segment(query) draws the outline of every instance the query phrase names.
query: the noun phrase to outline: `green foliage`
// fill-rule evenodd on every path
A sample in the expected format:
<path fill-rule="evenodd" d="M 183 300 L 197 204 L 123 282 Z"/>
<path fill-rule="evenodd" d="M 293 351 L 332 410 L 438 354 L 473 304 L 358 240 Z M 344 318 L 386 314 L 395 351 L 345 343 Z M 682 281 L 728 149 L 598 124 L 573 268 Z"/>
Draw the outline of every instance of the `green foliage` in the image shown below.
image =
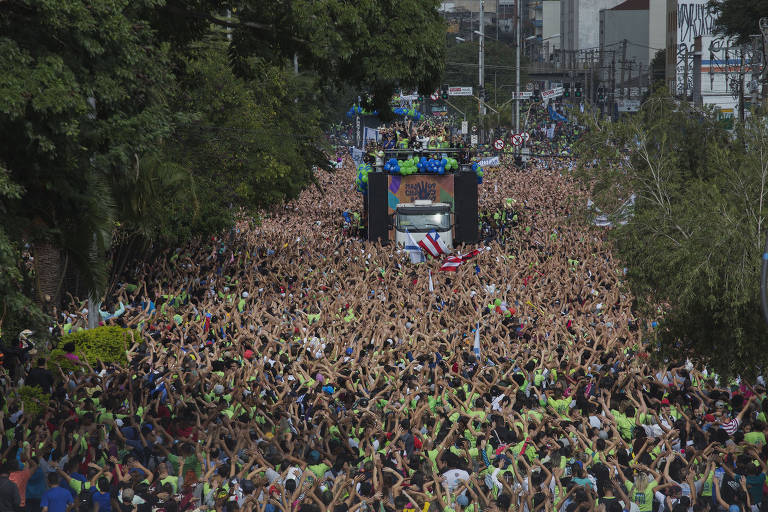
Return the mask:
<path fill-rule="evenodd" d="M 59 367 L 65 372 L 76 372 L 82 368 L 78 365 L 65 357 L 66 352 L 64 350 L 56 348 L 50 352 L 47 364 L 47 368 L 52 372 L 54 376 L 58 375 L 57 370 Z"/>
<path fill-rule="evenodd" d="M 75 344 L 75 354 L 82 359 L 84 355 L 86 361 L 92 365 L 98 362 L 127 364 L 126 348 L 131 346 L 135 340 L 140 341 L 140 332 L 134 331 L 133 337 L 130 330 L 115 326 L 102 326 L 94 329 L 78 331 L 64 335 L 60 341 L 59 347 L 71 342 Z"/>
<path fill-rule="evenodd" d="M 47 410 L 50 395 L 43 392 L 41 388 L 37 386 L 28 386 L 26 385 L 19 388 L 18 393 L 23 405 L 24 414 L 27 419 L 36 419 Z"/>
<path fill-rule="evenodd" d="M 136 156 L 154 148 L 158 140 L 169 133 L 172 119 L 163 97 L 173 78 L 169 71 L 166 45 L 156 44 L 152 31 L 138 13 L 157 5 L 153 0 L 82 1 L 31 0 L 3 4 L 0 14 L 0 110 L 0 160 L 5 163 L 14 181 L 24 188 L 24 198 L 10 202 L 2 220 L 14 228 L 13 239 L 52 241 L 69 255 L 78 268 L 88 289 L 104 290 L 107 268 L 102 254 L 109 244 L 114 226 L 112 197 L 108 186 L 112 178 L 133 169 Z M 38 274 L 51 273 L 49 269 L 38 269 Z"/>
<path fill-rule="evenodd" d="M 716 18 L 713 27 L 716 32 L 731 37 L 735 37 L 740 44 L 748 43 L 751 35 L 760 34 L 758 22 L 761 17 L 768 17 L 768 0 L 710 0 L 707 5 Z"/>
<path fill-rule="evenodd" d="M 504 43 L 486 39 L 485 44 L 485 101 L 498 110 L 503 104 L 501 117 L 502 123 L 509 123 L 513 116 L 514 103 L 509 102 L 515 89 L 516 78 L 515 65 L 515 49 Z M 466 41 L 458 43 L 449 42 L 446 51 L 446 68 L 442 82 L 452 86 L 473 86 L 477 96 L 479 42 Z M 453 97 L 448 100 L 468 115 L 470 121 L 478 119 L 477 99 L 469 97 Z M 521 55 L 521 86 L 523 90 L 527 80 L 526 66 L 527 58 Z M 487 118 L 495 120 L 495 114 Z"/>
<path fill-rule="evenodd" d="M 438 11 L 439 0 L 362 0 L 355 2 L 340 0 L 297 0 L 289 2 L 276 2 L 272 0 L 250 0 L 241 4 L 236 13 L 238 23 L 233 31 L 233 40 L 230 51 L 236 69 L 242 76 L 250 76 L 251 70 L 247 60 L 254 57 L 269 63 L 281 65 L 286 60 L 298 56 L 300 66 L 313 71 L 323 82 L 339 85 L 348 84 L 359 90 L 369 92 L 372 100 L 365 108 L 386 113 L 389 101 L 396 88 L 417 88 L 427 95 L 438 86 L 444 63 L 444 22 Z"/>
<path fill-rule="evenodd" d="M 768 211 L 768 128 L 760 118 L 732 136 L 721 127 L 712 111 L 695 110 L 659 92 L 643 105 L 638 115 L 613 124 L 586 115 L 590 130 L 577 149 L 583 165 L 598 159 L 598 168 L 581 167 L 580 176 L 591 188 L 596 206 L 603 212 L 614 212 L 633 192 L 636 196 L 633 215 L 627 224 L 613 229 L 612 236 L 621 259 L 628 268 L 628 280 L 642 310 L 660 325 L 653 333 L 660 346 L 661 355 L 677 359 L 689 356 L 725 375 L 753 376 L 768 360 L 764 347 L 768 336 L 760 314 L 759 269 Z"/>
<path fill-rule="evenodd" d="M 25 293 L 24 280 L 24 274 L 18 246 L 9 239 L 3 227 L 0 226 L 0 282 L 0 342 L 15 340 L 23 329 L 31 329 L 36 332 L 40 332 L 46 318 L 40 310 L 28 297 Z M 18 199 L 22 193 L 22 189 L 10 180 L 7 171 L 0 166 L 0 216 L 5 210 L 6 200 Z"/>

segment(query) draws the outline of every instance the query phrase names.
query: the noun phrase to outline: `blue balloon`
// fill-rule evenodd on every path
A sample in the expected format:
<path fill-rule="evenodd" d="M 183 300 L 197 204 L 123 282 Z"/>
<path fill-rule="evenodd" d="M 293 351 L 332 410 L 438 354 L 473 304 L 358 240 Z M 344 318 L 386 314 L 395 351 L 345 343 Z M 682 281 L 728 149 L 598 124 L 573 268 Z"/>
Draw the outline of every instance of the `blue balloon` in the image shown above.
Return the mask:
<path fill-rule="evenodd" d="M 477 180 L 478 185 L 481 184 L 482 184 L 483 180 L 482 176 L 477 178 L 478 182 Z"/>
<path fill-rule="evenodd" d="M 443 167 L 445 167 L 448 163 L 447 159 L 443 158 L 440 162 Z"/>

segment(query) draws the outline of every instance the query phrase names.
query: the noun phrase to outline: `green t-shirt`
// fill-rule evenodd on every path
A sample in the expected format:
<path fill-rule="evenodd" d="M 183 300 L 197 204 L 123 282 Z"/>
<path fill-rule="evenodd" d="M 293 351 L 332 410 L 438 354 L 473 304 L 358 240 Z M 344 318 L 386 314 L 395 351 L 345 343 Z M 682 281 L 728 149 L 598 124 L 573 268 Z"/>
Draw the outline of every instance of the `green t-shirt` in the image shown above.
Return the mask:
<path fill-rule="evenodd" d="M 184 467 L 186 471 L 194 471 L 195 475 L 199 478 L 201 475 L 201 465 L 196 455 L 192 455 L 184 458 Z M 174 473 L 178 474 L 179 468 L 178 464 L 179 460 L 178 456 L 172 453 L 168 453 L 168 460 L 173 466 Z"/>
<path fill-rule="evenodd" d="M 627 481 L 625 483 L 631 501 L 637 505 L 640 512 L 652 512 L 654 497 L 654 490 L 657 484 L 653 479 L 648 484 L 643 492 L 641 492 L 635 488 L 634 483 Z"/>
<path fill-rule="evenodd" d="M 169 475 L 164 478 L 160 479 L 159 478 L 160 483 L 164 485 L 167 483 L 170 483 L 173 489 L 174 493 L 176 493 L 178 488 L 178 476 L 173 475 Z"/>
<path fill-rule="evenodd" d="M 752 431 L 754 432 L 749 432 L 744 434 L 744 440 L 752 444 L 766 444 L 766 440 L 765 436 L 762 432 L 758 432 Z"/>

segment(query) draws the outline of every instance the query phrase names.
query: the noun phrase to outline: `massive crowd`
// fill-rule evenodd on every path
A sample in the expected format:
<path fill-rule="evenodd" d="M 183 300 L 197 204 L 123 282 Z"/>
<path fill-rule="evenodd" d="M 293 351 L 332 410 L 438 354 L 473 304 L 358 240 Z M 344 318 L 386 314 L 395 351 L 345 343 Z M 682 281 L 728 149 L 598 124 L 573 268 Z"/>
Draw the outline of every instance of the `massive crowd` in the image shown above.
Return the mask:
<path fill-rule="evenodd" d="M 47 370 L 44 358 L 19 372 L 27 385 L 38 385 L 53 397 L 38 417 L 24 411 L 8 391 L 19 383 L 6 374 L 4 381 L 0 512 L 159 512 L 198 510 L 286 512 L 520 511 L 760 511 L 766 482 L 766 393 L 764 383 L 724 382 L 682 360 L 652 366 L 642 328 L 602 230 L 576 223 L 573 209 L 586 202 L 585 194 L 557 166 L 489 169 L 479 192 L 483 215 L 510 214 L 505 236 L 480 245 L 480 254 L 451 273 L 439 272 L 439 262 L 412 265 L 403 251 L 353 238 L 344 230 L 346 210 L 360 210 L 361 197 L 351 190 L 355 167 L 346 159 L 336 173 L 320 175 L 321 189 L 309 189 L 297 200 L 268 213 L 259 226 L 244 222 L 227 234 L 166 253 L 159 260 L 130 267 L 100 316 L 103 323 L 139 329 L 142 335 L 127 347 L 128 366 L 85 361 L 69 348 L 68 358 L 79 366 L 79 371 Z M 74 300 L 56 317 L 58 331 L 67 332 L 86 326 L 88 310 Z"/>

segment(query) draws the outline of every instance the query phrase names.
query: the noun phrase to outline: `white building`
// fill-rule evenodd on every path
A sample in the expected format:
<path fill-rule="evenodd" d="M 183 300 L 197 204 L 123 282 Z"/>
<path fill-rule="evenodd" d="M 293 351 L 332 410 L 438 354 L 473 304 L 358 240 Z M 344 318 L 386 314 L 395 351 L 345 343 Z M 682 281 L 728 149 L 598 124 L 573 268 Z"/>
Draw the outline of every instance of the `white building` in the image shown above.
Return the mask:
<path fill-rule="evenodd" d="M 601 9 L 608 9 L 620 4 L 623 0 L 560 0 L 560 41 L 563 52 L 567 55 L 571 55 L 578 50 L 597 49 L 599 45 L 599 13 Z"/>
<path fill-rule="evenodd" d="M 738 100 L 733 93 L 733 81 L 736 77 L 740 62 L 734 51 L 729 52 L 727 63 L 725 51 L 710 51 L 710 45 L 729 46 L 729 42 L 713 34 L 713 24 L 716 17 L 706 8 L 707 0 L 667 0 L 667 38 L 668 44 L 666 68 L 666 81 L 672 94 L 691 96 L 693 90 L 695 74 L 700 79 L 703 104 L 716 105 L 725 117 L 731 117 L 738 110 Z M 701 37 L 702 56 L 700 70 L 694 70 L 694 43 L 697 36 Z M 755 21 L 755 33 L 759 33 L 756 19 Z"/>

